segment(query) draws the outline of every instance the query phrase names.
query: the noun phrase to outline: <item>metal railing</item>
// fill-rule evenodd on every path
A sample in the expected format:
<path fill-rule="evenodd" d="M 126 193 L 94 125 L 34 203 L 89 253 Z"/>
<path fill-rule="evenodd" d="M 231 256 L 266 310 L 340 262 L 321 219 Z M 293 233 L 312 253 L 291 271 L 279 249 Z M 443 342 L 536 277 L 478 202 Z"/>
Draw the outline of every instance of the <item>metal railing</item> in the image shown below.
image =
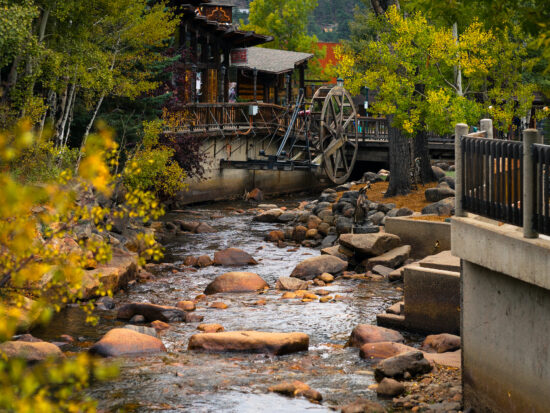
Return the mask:
<path fill-rule="evenodd" d="M 535 238 L 540 234 L 550 235 L 550 146 L 541 144 L 541 137 L 537 130 L 528 129 L 523 132 L 523 141 L 511 141 L 487 138 L 487 132 L 468 133 L 468 125 L 458 124 L 455 130 L 456 203 L 455 216 L 464 216 L 469 212 L 510 224 L 523 227 L 524 238 Z"/>
<path fill-rule="evenodd" d="M 488 217 L 503 222 L 515 225 L 522 226 L 523 214 L 521 207 L 521 203 L 523 192 L 523 142 L 517 142 L 465 136 L 461 141 L 461 149 L 463 160 L 463 166 L 460 172 L 462 176 L 462 206 L 467 211 Z"/>
<path fill-rule="evenodd" d="M 550 235 L 550 145 L 535 144 L 532 148 L 533 163 L 535 178 L 535 193 L 536 195 L 533 219 L 533 229 L 538 232 L 543 234 Z"/>
<path fill-rule="evenodd" d="M 376 117 L 357 117 L 358 127 L 358 131 L 360 139 L 365 140 L 383 141 L 387 141 L 388 137 L 388 121 L 386 118 Z"/>

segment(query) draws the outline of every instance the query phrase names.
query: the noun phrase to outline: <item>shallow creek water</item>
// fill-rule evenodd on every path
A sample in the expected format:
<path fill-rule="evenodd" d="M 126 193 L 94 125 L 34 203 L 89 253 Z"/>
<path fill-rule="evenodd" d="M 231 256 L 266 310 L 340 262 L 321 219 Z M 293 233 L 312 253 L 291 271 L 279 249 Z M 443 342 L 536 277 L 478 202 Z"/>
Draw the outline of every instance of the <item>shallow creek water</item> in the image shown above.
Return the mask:
<path fill-rule="evenodd" d="M 303 303 L 299 300 L 280 300 L 281 292 L 271 289 L 264 294 L 219 294 L 208 298 L 209 303 L 221 301 L 230 306 L 224 310 L 209 308 L 205 301 L 198 302 L 196 313 L 204 316 L 204 323 L 219 323 L 227 330 L 256 330 L 274 332 L 304 332 L 310 336 L 309 352 L 276 357 L 256 354 L 187 352 L 187 344 L 190 336 L 197 333 L 197 323 L 175 323 L 160 335 L 169 353 L 120 360 L 120 376 L 114 381 L 99 384 L 92 388 L 91 395 L 100 401 L 99 407 L 107 411 L 216 412 L 293 412 L 328 411 L 333 407 L 350 402 L 359 397 L 376 398 L 376 394 L 367 387 L 374 382 L 372 364 L 359 358 L 358 349 L 344 347 L 352 329 L 359 323 L 375 323 L 375 315 L 402 298 L 401 292 L 386 282 L 340 279 L 322 289 L 345 296 L 345 300 L 328 303 Z M 217 233 L 184 235 L 173 238 L 166 245 L 166 260 L 180 267 L 186 256 L 212 255 L 215 251 L 230 247 L 242 248 L 254 256 L 260 265 L 249 267 L 209 267 L 193 272 L 174 272 L 166 270 L 147 283 L 138 284 L 115 296 L 117 307 L 128 302 L 148 302 L 164 305 L 174 305 L 181 300 L 192 299 L 203 292 L 207 284 L 220 274 L 230 271 L 249 271 L 258 273 L 272 288 L 279 276 L 288 276 L 297 264 L 308 257 L 320 254 L 319 250 L 305 248 L 289 251 L 293 247 L 279 248 L 263 240 L 267 232 L 282 225 L 253 222 L 250 214 L 236 214 L 232 209 L 250 206 L 237 203 L 218 203 L 205 206 L 194 207 L 185 213 L 171 213 L 165 219 L 202 220 L 217 229 Z M 81 340 L 71 351 L 86 350 L 108 330 L 125 324 L 115 319 L 116 311 L 100 312 L 101 320 L 96 327 L 85 325 L 82 313 L 76 309 L 69 309 L 58 317 L 48 329 L 37 334 L 40 338 L 53 340 L 61 334 L 69 334 Z M 323 404 L 317 405 L 303 399 L 291 399 L 268 392 L 268 387 L 285 380 L 301 380 L 323 394 Z M 299 199 L 272 200 L 279 205 L 297 206 Z M 405 335 L 409 345 L 416 345 L 421 337 Z M 253 305 L 260 297 L 268 302 L 262 306 Z"/>

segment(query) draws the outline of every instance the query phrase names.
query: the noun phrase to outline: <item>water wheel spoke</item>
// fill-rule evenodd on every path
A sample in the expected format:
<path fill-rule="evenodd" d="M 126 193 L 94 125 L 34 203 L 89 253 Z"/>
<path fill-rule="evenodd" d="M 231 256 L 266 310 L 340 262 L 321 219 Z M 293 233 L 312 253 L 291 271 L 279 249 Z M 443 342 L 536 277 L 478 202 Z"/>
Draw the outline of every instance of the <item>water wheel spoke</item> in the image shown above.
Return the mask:
<path fill-rule="evenodd" d="M 343 145 L 340 149 L 339 147 L 339 151 L 341 154 L 346 172 L 350 169 L 349 166 L 346 155 L 345 151 L 345 147 Z"/>

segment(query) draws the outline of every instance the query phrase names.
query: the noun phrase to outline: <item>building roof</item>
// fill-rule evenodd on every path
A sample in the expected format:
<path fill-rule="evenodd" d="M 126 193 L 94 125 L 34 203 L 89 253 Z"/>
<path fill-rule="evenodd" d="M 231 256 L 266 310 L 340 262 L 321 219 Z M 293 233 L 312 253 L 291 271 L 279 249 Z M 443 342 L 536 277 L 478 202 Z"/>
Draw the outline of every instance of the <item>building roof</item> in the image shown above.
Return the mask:
<path fill-rule="evenodd" d="M 314 54 L 257 47 L 249 47 L 247 50 L 247 63 L 238 63 L 231 66 L 249 69 L 256 69 L 260 72 L 275 74 L 278 74 L 292 71 L 299 65 L 306 62 L 314 56 Z"/>
<path fill-rule="evenodd" d="M 270 36 L 261 35 L 251 31 L 238 30 L 234 25 L 221 23 L 209 19 L 196 13 L 196 8 L 189 5 L 184 5 L 180 10 L 180 12 L 184 21 L 189 21 L 193 24 L 203 28 L 222 38 L 225 41 L 229 43 L 234 47 L 241 48 L 254 46 L 272 41 L 274 37 Z"/>

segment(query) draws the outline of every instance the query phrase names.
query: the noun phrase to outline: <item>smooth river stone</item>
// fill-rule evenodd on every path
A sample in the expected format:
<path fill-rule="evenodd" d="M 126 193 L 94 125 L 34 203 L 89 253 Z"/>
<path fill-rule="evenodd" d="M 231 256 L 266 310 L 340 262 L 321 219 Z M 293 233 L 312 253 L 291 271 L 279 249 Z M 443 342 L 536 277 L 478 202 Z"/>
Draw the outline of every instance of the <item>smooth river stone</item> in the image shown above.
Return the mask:
<path fill-rule="evenodd" d="M 268 287 L 268 285 L 258 274 L 247 272 L 229 272 L 219 276 L 206 287 L 205 294 L 209 295 L 219 293 L 254 292 Z"/>
<path fill-rule="evenodd" d="M 111 330 L 105 335 L 89 349 L 90 353 L 100 355 L 104 357 L 113 357 L 125 355 L 135 355 L 160 352 L 166 352 L 166 348 L 160 339 L 147 334 L 143 334 L 133 330 L 125 328 L 116 328 Z"/>
<path fill-rule="evenodd" d="M 309 347 L 309 337 L 307 334 L 298 332 L 284 333 L 260 332 L 256 331 L 233 331 L 229 332 L 207 333 L 193 335 L 189 340 L 188 349 L 193 350 L 216 352 L 238 352 L 265 353 L 277 355 L 283 355 L 303 351 L 307 351 Z"/>

